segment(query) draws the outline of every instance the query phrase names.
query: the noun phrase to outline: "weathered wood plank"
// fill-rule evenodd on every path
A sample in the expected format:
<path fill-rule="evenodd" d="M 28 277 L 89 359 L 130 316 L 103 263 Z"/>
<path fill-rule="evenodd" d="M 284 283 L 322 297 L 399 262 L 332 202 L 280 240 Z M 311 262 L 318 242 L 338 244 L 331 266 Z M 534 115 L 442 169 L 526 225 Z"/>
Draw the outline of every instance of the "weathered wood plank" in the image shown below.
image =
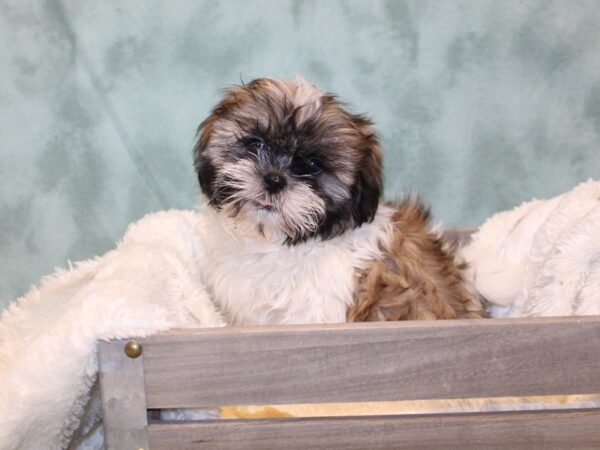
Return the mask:
<path fill-rule="evenodd" d="M 123 350 L 127 340 L 117 340 L 108 342 L 99 342 L 97 347 L 100 383 L 103 412 L 103 424 L 106 450 L 115 450 L 148 449 L 147 420 L 147 413 L 145 401 L 143 371 L 143 355 L 134 359 L 127 356 Z"/>
<path fill-rule="evenodd" d="M 218 405 L 349 402 L 424 399 L 600 393 L 600 318 L 595 317 L 565 318 L 482 320 L 261 327 L 247 328 L 237 327 L 169 333 L 144 339 L 144 363 L 147 404 L 149 408 L 191 407 Z"/>
<path fill-rule="evenodd" d="M 600 410 L 555 411 L 557 412 L 528 412 L 434 415 L 401 417 L 397 416 L 346 418 L 223 421 L 186 424 L 152 424 L 149 428 L 150 442 L 152 450 L 188 450 L 271 449 L 302 450 L 325 449 L 329 450 L 398 449 L 510 449 L 600 449 Z"/>
<path fill-rule="evenodd" d="M 451 239 L 457 240 L 455 241 L 459 243 L 460 247 L 466 245 L 471 241 L 473 234 L 479 229 L 475 228 L 470 228 L 464 227 L 466 228 L 451 228 L 444 231 L 444 235 Z"/>

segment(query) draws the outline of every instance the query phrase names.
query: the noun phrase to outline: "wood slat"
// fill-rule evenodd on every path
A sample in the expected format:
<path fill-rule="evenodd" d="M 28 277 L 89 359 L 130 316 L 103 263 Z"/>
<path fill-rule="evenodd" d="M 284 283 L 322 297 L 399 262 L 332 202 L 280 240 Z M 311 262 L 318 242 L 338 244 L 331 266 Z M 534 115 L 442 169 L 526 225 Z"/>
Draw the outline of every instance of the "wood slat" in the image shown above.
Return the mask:
<path fill-rule="evenodd" d="M 193 407 L 219 405 L 314 403 L 542 395 L 600 393 L 600 318 L 596 317 L 481 320 L 261 327 L 247 328 L 237 327 L 168 333 L 143 340 L 147 408 Z"/>
<path fill-rule="evenodd" d="M 289 450 L 336 449 L 436 449 L 566 449 L 600 448 L 600 410 L 572 410 L 556 412 L 522 412 L 414 416 L 404 417 L 393 416 L 379 417 L 226 421 L 185 424 L 158 424 L 149 426 L 150 443 L 153 450 L 192 449 L 230 450 L 235 448 L 244 450 L 283 449 Z"/>
<path fill-rule="evenodd" d="M 452 239 L 459 243 L 460 247 L 466 245 L 471 242 L 473 234 L 477 232 L 478 228 L 465 227 L 463 228 L 451 228 L 444 231 L 444 235 L 451 239 Z"/>
<path fill-rule="evenodd" d="M 102 403 L 105 444 L 107 450 L 148 449 L 147 423 L 147 414 L 144 391 L 143 370 L 143 356 L 133 359 L 126 356 L 124 349 L 127 340 L 115 340 L 108 342 L 99 342 L 97 347 L 98 353 L 99 375 Z"/>

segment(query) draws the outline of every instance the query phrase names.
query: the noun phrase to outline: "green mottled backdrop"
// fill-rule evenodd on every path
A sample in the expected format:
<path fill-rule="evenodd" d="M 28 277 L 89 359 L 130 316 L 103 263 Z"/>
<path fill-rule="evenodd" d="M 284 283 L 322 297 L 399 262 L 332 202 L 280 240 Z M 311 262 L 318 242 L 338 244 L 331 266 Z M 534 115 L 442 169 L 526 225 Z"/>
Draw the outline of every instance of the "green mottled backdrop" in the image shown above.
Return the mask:
<path fill-rule="evenodd" d="M 248 0 L 170 1 L 0 0 L 0 305 L 8 303 L 56 266 L 106 252 L 123 233 L 128 224 L 149 212 L 167 208 L 193 208 L 198 191 L 192 167 L 192 150 L 195 128 L 216 101 L 221 87 L 260 76 L 289 77 L 298 73 L 349 102 L 356 111 L 370 113 L 378 125 L 386 148 L 386 186 L 388 198 L 414 188 L 433 206 L 436 217 L 448 224 L 478 224 L 495 211 L 509 208 L 527 199 L 554 195 L 591 176 L 600 177 L 600 1 L 545 0 L 413 1 L 256 1 Z"/>

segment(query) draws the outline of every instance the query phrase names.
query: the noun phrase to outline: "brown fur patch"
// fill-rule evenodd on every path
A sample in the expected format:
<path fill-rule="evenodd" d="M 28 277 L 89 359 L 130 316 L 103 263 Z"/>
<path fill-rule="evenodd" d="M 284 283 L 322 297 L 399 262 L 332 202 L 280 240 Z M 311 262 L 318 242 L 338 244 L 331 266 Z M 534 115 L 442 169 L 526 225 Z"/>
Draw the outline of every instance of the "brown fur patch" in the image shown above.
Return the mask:
<path fill-rule="evenodd" d="M 392 217 L 394 230 L 394 236 L 389 248 L 384 248 L 384 258 L 373 261 L 364 269 L 358 273 L 354 305 L 348 310 L 347 317 L 349 322 L 364 321 L 428 320 L 437 319 L 476 318 L 485 317 L 484 309 L 477 295 L 467 286 L 462 273 L 465 268 L 465 264 L 456 260 L 457 243 L 445 237 L 440 237 L 431 231 L 428 211 L 417 199 L 409 198 L 393 206 L 396 210 Z"/>

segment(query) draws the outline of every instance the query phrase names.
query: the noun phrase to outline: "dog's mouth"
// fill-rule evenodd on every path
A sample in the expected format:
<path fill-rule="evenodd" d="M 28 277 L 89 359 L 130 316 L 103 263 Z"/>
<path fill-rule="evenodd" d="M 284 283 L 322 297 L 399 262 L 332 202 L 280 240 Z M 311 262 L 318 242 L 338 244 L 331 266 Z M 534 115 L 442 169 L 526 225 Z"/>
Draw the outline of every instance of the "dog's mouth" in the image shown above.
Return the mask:
<path fill-rule="evenodd" d="M 256 199 L 254 202 L 255 206 L 257 206 L 257 208 L 269 211 L 273 210 L 274 206 L 272 201 L 267 199 Z"/>

